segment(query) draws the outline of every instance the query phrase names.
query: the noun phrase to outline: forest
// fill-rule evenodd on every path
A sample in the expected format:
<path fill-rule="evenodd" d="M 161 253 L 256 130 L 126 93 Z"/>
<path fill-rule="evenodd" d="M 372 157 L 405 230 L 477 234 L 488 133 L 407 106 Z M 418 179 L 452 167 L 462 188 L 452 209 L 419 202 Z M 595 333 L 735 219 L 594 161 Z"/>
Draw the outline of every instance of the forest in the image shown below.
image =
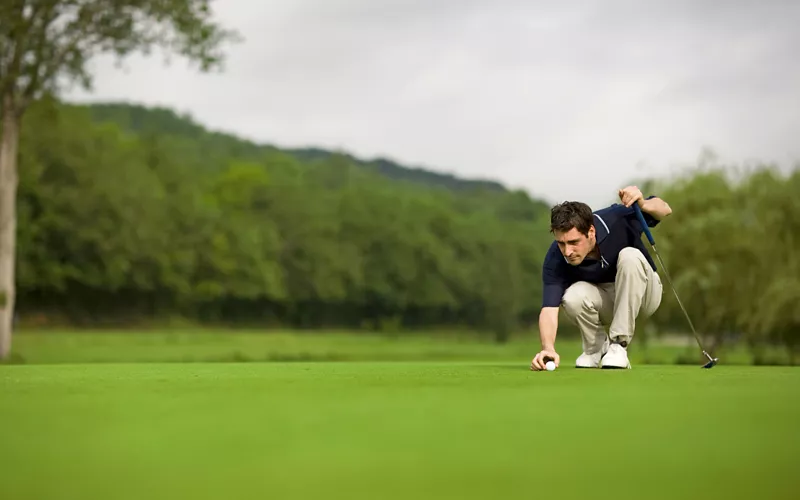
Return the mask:
<path fill-rule="evenodd" d="M 461 327 L 486 332 L 501 343 L 515 332 L 535 329 L 541 297 L 541 262 L 552 237 L 548 230 L 550 204 L 490 180 L 468 180 L 402 165 L 389 159 L 361 160 L 346 153 L 312 149 L 294 150 L 259 144 L 210 129 L 172 110 L 122 103 L 78 105 L 43 98 L 26 113 L 20 147 L 18 216 L 17 321 L 24 324 L 137 325 L 178 317 L 201 324 L 295 328 L 340 328 L 388 331 Z M 800 257 L 796 251 L 800 229 L 800 169 L 785 172 L 767 163 L 743 169 L 702 160 L 695 166 L 669 179 L 621 179 L 669 201 L 674 214 L 654 231 L 659 251 L 695 325 L 714 344 L 742 341 L 756 351 L 767 344 L 780 344 L 795 353 L 800 345 Z M 653 333 L 688 332 L 685 318 L 666 285 L 662 307 L 646 326 Z"/>

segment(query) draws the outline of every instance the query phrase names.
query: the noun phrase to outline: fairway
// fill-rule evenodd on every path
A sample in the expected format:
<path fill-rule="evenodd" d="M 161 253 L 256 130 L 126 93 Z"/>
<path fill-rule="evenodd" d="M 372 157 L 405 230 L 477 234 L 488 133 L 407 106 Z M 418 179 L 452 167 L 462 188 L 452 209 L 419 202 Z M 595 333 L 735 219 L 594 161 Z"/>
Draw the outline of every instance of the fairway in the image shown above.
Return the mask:
<path fill-rule="evenodd" d="M 103 499 L 320 498 L 697 498 L 796 498 L 800 477 L 796 472 L 800 456 L 800 369 L 720 366 L 710 371 L 695 367 L 640 366 L 628 371 L 580 371 L 565 366 L 553 373 L 534 373 L 516 363 L 347 363 L 129 364 L 21 366 L 0 366 L 0 480 L 4 498 L 19 500 L 59 498 Z"/>

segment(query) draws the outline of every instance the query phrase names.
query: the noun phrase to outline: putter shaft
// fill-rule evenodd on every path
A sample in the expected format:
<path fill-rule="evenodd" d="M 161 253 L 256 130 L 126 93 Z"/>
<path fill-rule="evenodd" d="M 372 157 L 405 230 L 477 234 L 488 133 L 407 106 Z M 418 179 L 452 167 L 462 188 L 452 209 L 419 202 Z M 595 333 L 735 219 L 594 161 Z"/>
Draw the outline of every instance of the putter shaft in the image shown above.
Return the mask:
<path fill-rule="evenodd" d="M 651 245 L 667 280 L 679 305 L 685 316 L 693 333 L 699 344 L 700 342 L 699 338 L 697 338 L 697 334 L 692 322 L 682 302 L 679 297 L 675 288 L 672 282 L 666 266 L 661 258 L 655 245 Z M 703 349 L 702 344 L 700 346 L 702 351 Z"/>
<path fill-rule="evenodd" d="M 642 228 L 655 254 L 669 285 L 673 292 L 680 307 L 683 312 L 692 331 L 694 337 L 703 354 L 710 361 L 703 367 L 709 368 L 717 364 L 718 358 L 714 358 L 709 355 L 704 348 L 685 307 L 680 299 L 669 275 L 667 268 L 662 259 L 658 251 L 653 237 L 649 229 L 646 221 L 638 204 L 634 202 L 633 206 Z"/>

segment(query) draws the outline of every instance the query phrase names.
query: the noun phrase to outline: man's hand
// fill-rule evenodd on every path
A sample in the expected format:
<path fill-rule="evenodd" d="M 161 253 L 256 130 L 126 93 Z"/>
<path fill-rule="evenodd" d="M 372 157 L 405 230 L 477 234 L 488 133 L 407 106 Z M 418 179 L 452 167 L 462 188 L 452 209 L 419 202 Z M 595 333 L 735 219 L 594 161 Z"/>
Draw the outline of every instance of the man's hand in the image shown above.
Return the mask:
<path fill-rule="evenodd" d="M 627 207 L 631 207 L 634 203 L 640 200 L 644 200 L 643 194 L 640 189 L 636 186 L 629 186 L 619 190 L 618 195 L 620 199 L 622 204 Z"/>
<path fill-rule="evenodd" d="M 560 361 L 560 357 L 554 350 L 544 349 L 537 354 L 533 359 L 531 365 L 531 370 L 538 371 L 545 370 L 545 365 L 548 360 L 552 359 L 558 368 Z"/>
<path fill-rule="evenodd" d="M 642 193 L 637 186 L 629 186 L 619 190 L 618 194 L 623 205 L 629 207 L 637 202 L 642 211 L 647 213 L 655 219 L 660 220 L 668 216 L 672 213 L 671 207 L 663 200 L 655 196 L 645 199 Z"/>
<path fill-rule="evenodd" d="M 539 320 L 540 337 L 542 350 L 533 359 L 531 365 L 531 370 L 537 371 L 545 369 L 545 365 L 548 359 L 552 359 L 557 367 L 560 360 L 559 356 L 555 351 L 554 346 L 557 332 L 559 307 L 543 307 L 540 313 Z"/>

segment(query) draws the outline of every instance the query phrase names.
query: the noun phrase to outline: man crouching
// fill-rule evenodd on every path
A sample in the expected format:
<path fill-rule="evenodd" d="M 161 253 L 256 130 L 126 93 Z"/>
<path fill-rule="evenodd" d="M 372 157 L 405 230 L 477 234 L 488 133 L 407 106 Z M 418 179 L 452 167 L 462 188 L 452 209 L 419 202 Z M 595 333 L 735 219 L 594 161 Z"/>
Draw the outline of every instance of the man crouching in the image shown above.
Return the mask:
<path fill-rule="evenodd" d="M 626 349 L 633 338 L 636 319 L 649 317 L 658 309 L 662 296 L 662 284 L 654 263 L 641 239 L 643 230 L 632 205 L 638 203 L 648 227 L 654 227 L 671 212 L 669 204 L 657 197 L 644 198 L 637 186 L 630 186 L 618 191 L 621 202 L 594 212 L 586 204 L 579 202 L 565 202 L 552 208 L 550 229 L 555 239 L 544 258 L 543 267 L 543 301 L 539 319 L 541 350 L 532 360 L 531 370 L 543 370 L 548 359 L 552 359 L 558 367 L 561 359 L 554 348 L 558 325 L 559 308 L 563 307 L 566 317 L 578 327 L 581 333 L 583 351 L 576 361 L 577 368 L 631 368 Z"/>

